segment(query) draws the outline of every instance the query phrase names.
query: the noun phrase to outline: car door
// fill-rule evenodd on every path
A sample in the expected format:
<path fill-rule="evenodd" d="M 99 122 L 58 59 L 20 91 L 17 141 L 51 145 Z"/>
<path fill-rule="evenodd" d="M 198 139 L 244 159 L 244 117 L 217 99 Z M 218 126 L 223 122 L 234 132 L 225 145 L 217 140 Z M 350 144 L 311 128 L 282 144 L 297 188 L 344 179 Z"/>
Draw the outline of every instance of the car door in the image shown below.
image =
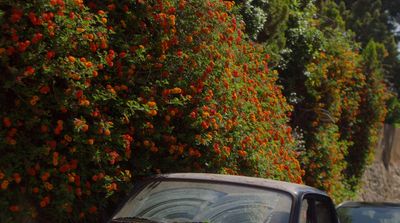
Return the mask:
<path fill-rule="evenodd" d="M 301 202 L 300 212 L 299 219 L 299 223 L 338 223 L 337 215 L 332 202 L 328 197 L 316 194 L 309 194 L 304 196 Z"/>

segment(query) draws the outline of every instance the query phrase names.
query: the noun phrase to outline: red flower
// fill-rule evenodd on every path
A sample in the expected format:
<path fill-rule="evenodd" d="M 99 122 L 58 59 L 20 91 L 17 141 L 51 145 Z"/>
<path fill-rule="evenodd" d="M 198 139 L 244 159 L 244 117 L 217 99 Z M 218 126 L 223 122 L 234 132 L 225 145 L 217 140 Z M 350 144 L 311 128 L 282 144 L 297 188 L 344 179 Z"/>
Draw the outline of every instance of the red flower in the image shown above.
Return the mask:
<path fill-rule="evenodd" d="M 40 25 L 42 24 L 42 20 L 38 18 L 37 17 L 34 12 L 30 12 L 29 15 L 28 14 L 30 20 L 33 25 Z"/>
<path fill-rule="evenodd" d="M 88 212 L 91 213 L 96 213 L 97 211 L 97 207 L 95 206 L 93 206 L 89 208 Z"/>
<path fill-rule="evenodd" d="M 47 85 L 43 86 L 42 86 L 39 91 L 41 92 L 39 93 L 45 94 L 49 93 L 50 89 Z"/>
<path fill-rule="evenodd" d="M 20 21 L 22 17 L 23 13 L 22 10 L 18 9 L 14 9 L 12 10 L 12 14 L 10 18 L 10 19 L 12 23 L 16 23 Z"/>
<path fill-rule="evenodd" d="M 33 75 L 35 73 L 35 69 L 31 66 L 28 66 L 25 70 L 24 75 L 27 76 Z"/>
<path fill-rule="evenodd" d="M 54 58 L 56 53 L 53 51 L 48 51 L 46 55 L 46 58 L 49 60 L 53 58 Z"/>
<path fill-rule="evenodd" d="M 12 123 L 10 119 L 11 118 L 6 117 L 4 118 L 3 119 L 3 125 L 8 128 L 9 127 L 11 127 Z"/>
<path fill-rule="evenodd" d="M 184 56 L 183 55 L 183 54 L 182 50 L 178 50 L 177 52 L 177 56 L 180 57 Z"/>
<path fill-rule="evenodd" d="M 50 176 L 50 173 L 46 172 L 41 176 L 42 181 L 46 182 Z"/>
<path fill-rule="evenodd" d="M 22 52 L 26 51 L 26 50 L 30 45 L 31 42 L 28 40 L 24 41 L 26 42 L 18 42 L 17 47 L 18 45 L 18 51 Z"/>
<path fill-rule="evenodd" d="M 78 99 L 82 97 L 83 95 L 83 91 L 82 90 L 78 90 L 75 94 L 76 98 Z"/>
<path fill-rule="evenodd" d="M 59 170 L 62 174 L 63 173 L 67 172 L 70 168 L 71 167 L 67 164 L 62 166 L 59 168 Z"/>
<path fill-rule="evenodd" d="M 9 207 L 9 210 L 12 212 L 19 212 L 20 211 L 20 207 L 17 205 L 13 205 Z"/>

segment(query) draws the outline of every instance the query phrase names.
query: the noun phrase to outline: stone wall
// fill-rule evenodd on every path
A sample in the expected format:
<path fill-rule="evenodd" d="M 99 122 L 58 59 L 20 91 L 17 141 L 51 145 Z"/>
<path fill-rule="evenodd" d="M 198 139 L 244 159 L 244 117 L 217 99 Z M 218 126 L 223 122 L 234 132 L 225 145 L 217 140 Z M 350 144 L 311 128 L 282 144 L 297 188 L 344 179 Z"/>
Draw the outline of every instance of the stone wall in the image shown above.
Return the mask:
<path fill-rule="evenodd" d="M 366 201 L 383 201 L 400 202 L 400 129 L 390 125 L 385 125 L 380 134 L 380 140 L 376 148 L 374 160 L 364 173 L 362 180 L 363 184 L 357 200 Z"/>

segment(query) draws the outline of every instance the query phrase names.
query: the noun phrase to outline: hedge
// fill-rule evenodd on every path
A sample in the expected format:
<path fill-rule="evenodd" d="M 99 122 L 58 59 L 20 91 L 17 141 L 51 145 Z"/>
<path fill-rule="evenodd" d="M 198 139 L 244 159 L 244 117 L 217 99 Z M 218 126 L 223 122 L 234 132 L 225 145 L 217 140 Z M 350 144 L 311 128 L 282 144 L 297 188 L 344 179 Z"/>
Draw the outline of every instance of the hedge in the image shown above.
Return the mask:
<path fill-rule="evenodd" d="M 268 70 L 268 56 L 260 46 L 249 41 L 243 31 L 243 25 L 231 12 L 234 3 L 227 1 L 164 0 L 150 1 L 113 1 L 52 0 L 46 1 L 1 2 L 0 9 L 4 13 L 1 19 L 0 58 L 1 82 L 0 105 L 0 152 L 0 194 L 1 222 L 18 222 L 32 218 L 40 222 L 103 222 L 115 208 L 116 204 L 135 182 L 135 176 L 169 172 L 205 172 L 238 174 L 272 178 L 301 183 L 302 174 L 287 121 L 291 108 L 282 95 L 280 86 L 276 84 L 277 72 Z"/>

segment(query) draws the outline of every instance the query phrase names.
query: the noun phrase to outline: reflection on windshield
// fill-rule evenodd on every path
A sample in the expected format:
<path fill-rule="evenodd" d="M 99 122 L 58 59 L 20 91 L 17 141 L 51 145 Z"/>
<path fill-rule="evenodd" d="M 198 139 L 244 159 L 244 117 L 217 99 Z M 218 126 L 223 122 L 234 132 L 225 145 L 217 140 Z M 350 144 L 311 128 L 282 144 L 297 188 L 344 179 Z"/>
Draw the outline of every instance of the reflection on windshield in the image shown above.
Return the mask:
<path fill-rule="evenodd" d="M 291 204 L 291 198 L 288 194 L 254 188 L 230 185 L 222 185 L 207 183 L 181 182 L 161 182 L 156 185 L 149 185 L 135 197 L 131 198 L 115 217 L 139 217 L 164 222 L 213 222 L 217 223 L 221 222 L 238 223 L 252 222 L 282 223 L 288 223 L 289 219 Z"/>
<path fill-rule="evenodd" d="M 343 207 L 338 209 L 338 213 L 341 223 L 400 223 L 400 207 L 393 207 L 387 206 L 389 207 Z"/>

